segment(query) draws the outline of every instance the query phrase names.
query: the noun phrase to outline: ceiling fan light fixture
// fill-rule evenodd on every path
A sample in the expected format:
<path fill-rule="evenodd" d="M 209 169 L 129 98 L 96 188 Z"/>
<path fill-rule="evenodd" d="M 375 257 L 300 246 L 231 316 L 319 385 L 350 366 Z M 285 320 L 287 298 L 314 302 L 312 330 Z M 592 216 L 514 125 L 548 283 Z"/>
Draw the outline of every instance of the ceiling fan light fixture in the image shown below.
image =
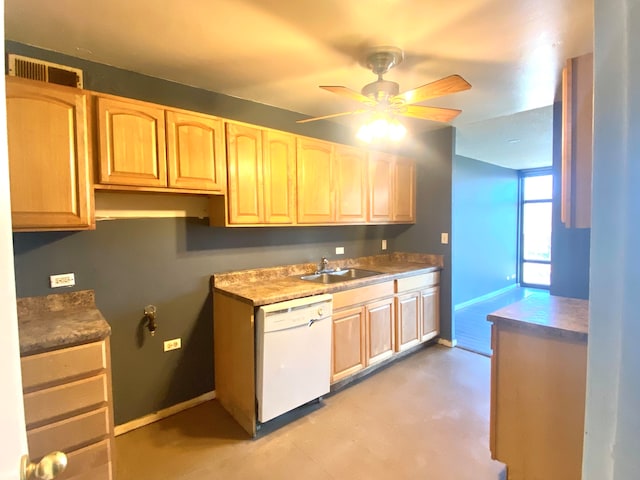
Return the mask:
<path fill-rule="evenodd" d="M 367 143 L 383 141 L 388 140 L 393 142 L 397 142 L 403 139 L 406 134 L 406 127 L 394 117 L 388 117 L 385 115 L 374 115 L 365 123 L 361 126 L 357 134 L 357 138 Z"/>

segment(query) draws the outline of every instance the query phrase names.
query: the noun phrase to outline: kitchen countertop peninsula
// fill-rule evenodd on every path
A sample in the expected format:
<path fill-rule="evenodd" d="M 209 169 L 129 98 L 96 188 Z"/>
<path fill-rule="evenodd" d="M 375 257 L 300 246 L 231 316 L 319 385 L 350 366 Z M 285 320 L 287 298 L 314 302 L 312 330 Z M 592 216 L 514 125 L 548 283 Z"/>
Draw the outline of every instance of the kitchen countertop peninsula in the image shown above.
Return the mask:
<path fill-rule="evenodd" d="M 507 465 L 507 479 L 544 478 L 580 480 L 581 474 L 586 386 L 588 332 L 588 301 L 537 293 L 488 315 L 488 319 L 492 324 L 490 451 L 493 458 Z"/>
<path fill-rule="evenodd" d="M 212 281 L 214 290 L 255 306 L 259 306 L 317 294 L 331 293 L 412 275 L 442 270 L 443 260 L 441 255 L 410 253 L 391 253 L 387 254 L 330 261 L 329 268 L 356 268 L 380 272 L 379 275 L 330 284 L 320 284 L 300 279 L 300 276 L 313 273 L 317 270 L 317 263 L 308 263 L 213 274 Z"/>
<path fill-rule="evenodd" d="M 17 303 L 20 351 L 21 356 L 30 355 L 105 339 L 111 334 L 111 328 L 95 305 L 95 297 L 93 289 L 74 292 L 42 296 L 18 298 Z"/>
<path fill-rule="evenodd" d="M 537 293 L 489 314 L 486 319 L 494 324 L 499 322 L 533 332 L 545 333 L 559 337 L 570 338 L 587 341 L 588 331 L 588 300 L 563 297 Z"/>

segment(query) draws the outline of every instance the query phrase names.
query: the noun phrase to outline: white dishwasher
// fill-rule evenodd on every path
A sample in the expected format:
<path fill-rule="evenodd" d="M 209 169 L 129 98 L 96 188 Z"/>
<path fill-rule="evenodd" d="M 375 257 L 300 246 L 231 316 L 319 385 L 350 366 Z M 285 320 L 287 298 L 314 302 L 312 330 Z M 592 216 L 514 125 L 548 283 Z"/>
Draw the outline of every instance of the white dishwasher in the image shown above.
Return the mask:
<path fill-rule="evenodd" d="M 332 294 L 322 294 L 263 306 L 258 308 L 256 324 L 256 393 L 258 408 L 258 421 L 265 422 L 323 395 L 329 392 L 330 388 L 332 313 Z"/>

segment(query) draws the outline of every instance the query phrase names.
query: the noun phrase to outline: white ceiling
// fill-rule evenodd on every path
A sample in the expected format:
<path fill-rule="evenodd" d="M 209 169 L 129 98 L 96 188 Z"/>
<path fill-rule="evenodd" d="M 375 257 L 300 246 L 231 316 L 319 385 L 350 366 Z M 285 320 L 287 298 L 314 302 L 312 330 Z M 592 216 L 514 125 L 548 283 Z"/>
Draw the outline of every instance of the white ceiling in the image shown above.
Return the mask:
<path fill-rule="evenodd" d="M 314 116 L 354 110 L 359 104 L 319 89 L 318 85 L 343 85 L 358 91 L 376 77 L 359 63 L 365 46 L 393 45 L 404 49 L 405 61 L 384 76 L 399 83 L 402 92 L 457 72 L 473 85 L 471 90 L 428 101 L 423 104 L 463 109 L 463 113 L 452 122 L 464 139 L 472 137 L 480 122 L 550 105 L 558 87 L 563 60 L 592 51 L 593 35 L 593 0 L 288 0 L 108 0 L 5 0 L 5 38 L 66 54 Z M 413 120 L 406 122 L 410 132 L 441 127 L 437 122 Z M 461 144 L 466 156 L 490 161 L 469 153 L 469 142 Z M 482 144 L 491 141 L 491 137 L 481 136 Z"/>

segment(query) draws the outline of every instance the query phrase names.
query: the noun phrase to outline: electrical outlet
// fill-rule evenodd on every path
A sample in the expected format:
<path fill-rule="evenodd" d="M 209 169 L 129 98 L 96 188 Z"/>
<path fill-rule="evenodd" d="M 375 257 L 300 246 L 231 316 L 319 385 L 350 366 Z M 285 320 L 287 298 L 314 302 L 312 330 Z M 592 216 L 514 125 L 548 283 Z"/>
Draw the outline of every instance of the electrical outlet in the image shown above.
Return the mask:
<path fill-rule="evenodd" d="M 165 352 L 182 348 L 181 347 L 181 338 L 177 338 L 165 341 L 164 342 L 164 352 Z"/>
<path fill-rule="evenodd" d="M 49 276 L 50 282 L 50 287 L 55 288 L 69 286 L 75 286 L 75 277 L 74 273 L 68 273 L 64 274 L 51 275 Z"/>
<path fill-rule="evenodd" d="M 449 240 L 449 236 L 448 233 L 444 232 L 442 232 L 441 235 L 441 244 L 448 244 Z"/>
<path fill-rule="evenodd" d="M 335 252 L 338 255 L 344 254 L 344 247 L 336 247 Z"/>
<path fill-rule="evenodd" d="M 386 250 L 387 248 L 387 240 L 385 239 L 384 238 L 381 242 L 381 248 L 382 250 Z"/>

